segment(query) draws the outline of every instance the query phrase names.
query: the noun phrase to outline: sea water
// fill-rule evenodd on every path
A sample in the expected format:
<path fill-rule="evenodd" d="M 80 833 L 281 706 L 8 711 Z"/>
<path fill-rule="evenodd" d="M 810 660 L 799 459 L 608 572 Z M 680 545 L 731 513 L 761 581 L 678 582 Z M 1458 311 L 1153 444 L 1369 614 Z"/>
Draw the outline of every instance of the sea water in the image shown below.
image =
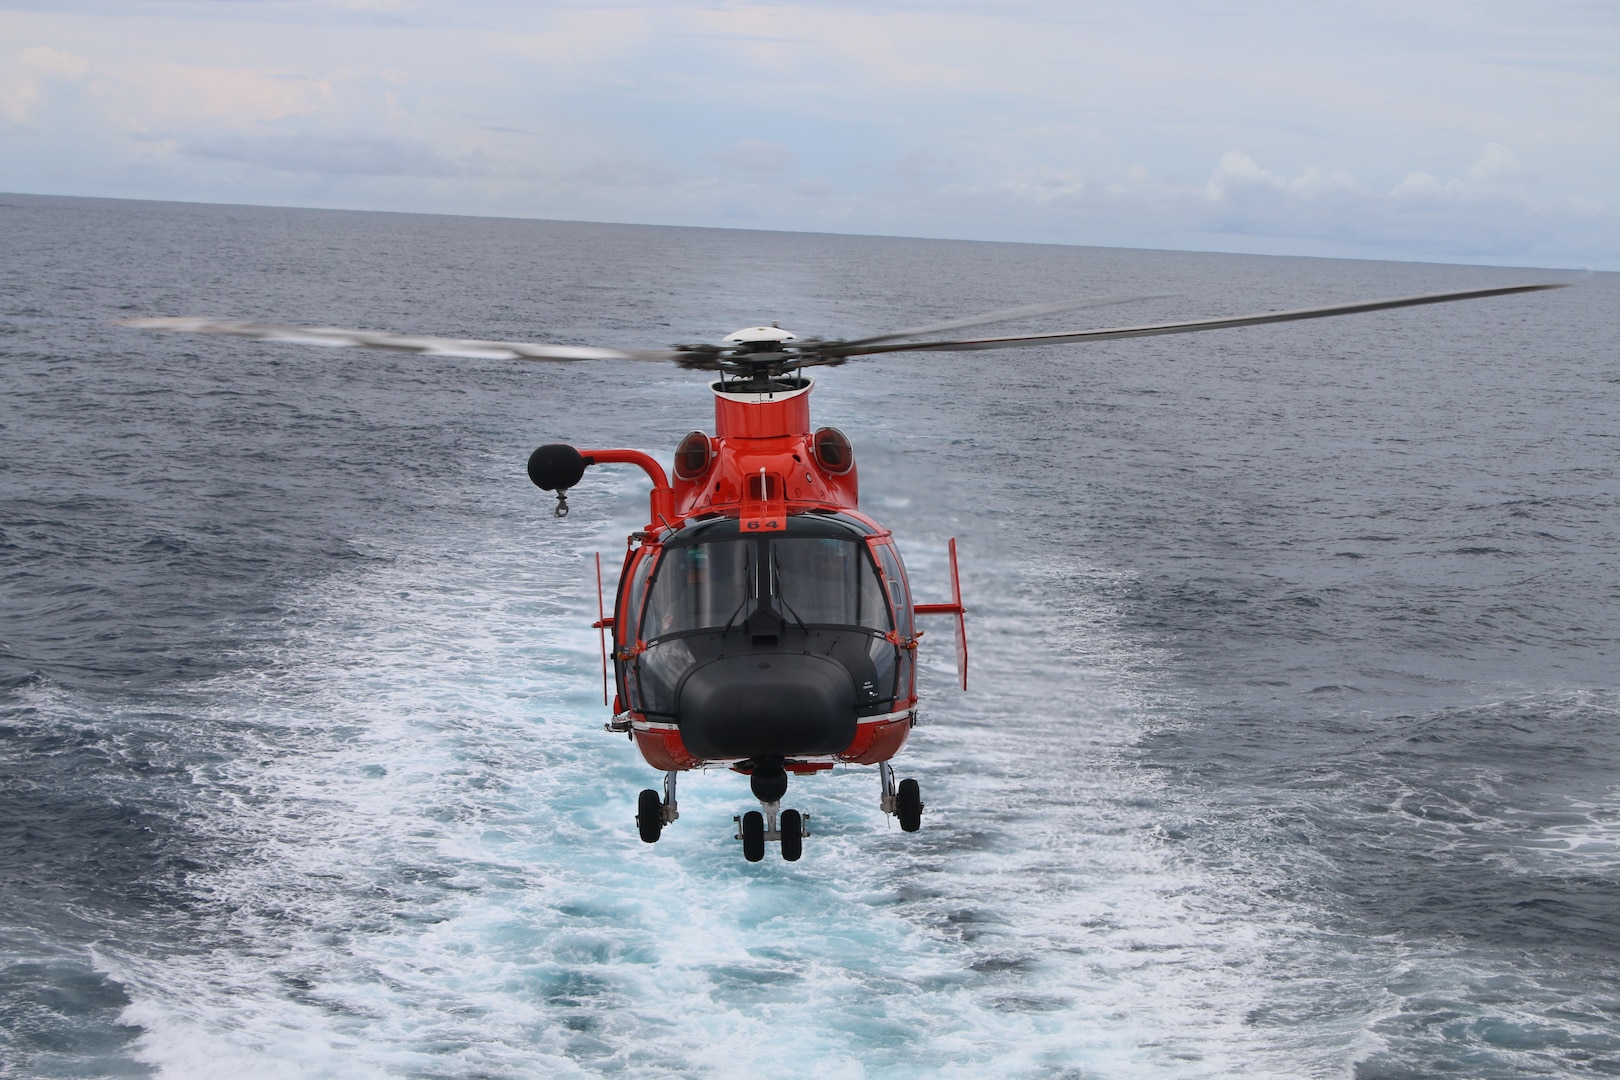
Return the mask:
<path fill-rule="evenodd" d="M 591 470 L 561 521 L 523 475 L 527 452 L 545 441 L 669 451 L 686 431 L 713 423 L 706 375 L 648 363 L 522 364 L 152 334 L 115 325 L 128 316 L 197 314 L 471 337 L 659 348 L 773 320 L 804 335 L 850 336 L 1078 295 L 1159 298 L 1008 327 L 1006 332 L 1159 321 L 1574 276 L 1551 271 L 4 196 L 0 210 L 0 1077 L 1504 1077 L 1620 1074 L 1620 280 L 1601 273 L 1559 292 L 1201 335 L 986 353 L 889 355 L 818 371 L 812 412 L 854 440 L 866 511 L 896 530 L 920 601 L 948 599 L 947 539 L 958 538 L 971 653 L 970 692 L 956 690 L 951 623 L 934 619 L 922 644 L 922 721 L 897 764 L 924 792 L 924 829 L 905 835 L 880 812 L 877 773 L 862 767 L 794 780 L 786 802 L 811 815 L 803 862 L 744 862 L 731 818 L 752 804 L 743 779 L 722 770 L 681 776 L 680 818 L 654 847 L 636 838 L 634 795 L 659 780 L 623 738 L 604 732 L 594 554 L 612 586 L 626 535 L 644 521 L 646 479 L 625 466 Z"/>

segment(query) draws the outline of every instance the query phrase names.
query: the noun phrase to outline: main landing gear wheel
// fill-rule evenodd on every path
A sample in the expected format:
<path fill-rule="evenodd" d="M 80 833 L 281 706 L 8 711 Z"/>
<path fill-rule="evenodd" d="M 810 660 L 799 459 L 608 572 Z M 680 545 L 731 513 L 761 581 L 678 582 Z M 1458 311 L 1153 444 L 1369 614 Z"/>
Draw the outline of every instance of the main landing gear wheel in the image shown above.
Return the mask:
<path fill-rule="evenodd" d="M 741 837 L 745 859 L 750 862 L 759 862 L 764 858 L 765 838 L 765 825 L 763 813 L 757 811 L 749 811 L 741 817 Z"/>
<path fill-rule="evenodd" d="M 663 824 L 663 807 L 659 792 L 653 789 L 645 789 L 639 794 L 636 820 L 641 840 L 646 843 L 655 843 L 660 837 Z"/>
<path fill-rule="evenodd" d="M 897 817 L 903 831 L 916 833 L 920 828 L 923 807 L 918 782 L 914 779 L 906 779 L 896 784 L 892 766 L 886 761 L 878 764 L 882 790 L 881 807 L 884 812 Z"/>
<path fill-rule="evenodd" d="M 923 805 L 920 796 L 920 789 L 917 780 L 908 778 L 899 782 L 895 802 L 895 813 L 904 832 L 917 832 L 920 828 Z"/>
<path fill-rule="evenodd" d="M 783 859 L 790 862 L 799 861 L 803 852 L 803 824 L 800 812 L 793 809 L 788 809 L 781 812 L 779 825 L 781 854 Z"/>

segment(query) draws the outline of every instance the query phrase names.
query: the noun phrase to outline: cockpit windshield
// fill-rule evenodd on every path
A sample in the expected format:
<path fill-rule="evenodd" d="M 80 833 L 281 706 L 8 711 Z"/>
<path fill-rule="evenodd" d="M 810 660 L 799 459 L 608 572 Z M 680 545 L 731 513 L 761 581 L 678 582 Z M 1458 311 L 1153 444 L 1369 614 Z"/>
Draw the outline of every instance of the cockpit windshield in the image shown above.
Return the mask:
<path fill-rule="evenodd" d="M 845 539 L 816 537 L 789 537 L 769 540 L 771 563 L 771 591 L 787 608 L 786 614 L 806 624 L 860 626 L 885 632 L 889 626 L 889 616 L 883 593 L 863 543 Z"/>
<path fill-rule="evenodd" d="M 651 640 L 686 631 L 722 627 L 746 615 L 746 607 L 755 594 L 754 542 L 743 539 L 710 542 L 667 549 L 659 564 L 643 622 L 642 638 Z"/>
<path fill-rule="evenodd" d="M 642 639 L 650 642 L 679 633 L 741 625 L 759 603 L 770 603 L 784 619 L 808 626 L 859 626 L 884 634 L 892 626 L 884 592 L 864 542 L 854 537 L 789 536 L 727 538 L 666 549 L 656 569 L 642 624 Z"/>
<path fill-rule="evenodd" d="M 881 714 L 912 693 L 911 655 L 892 634 L 895 618 L 910 620 L 901 567 L 891 545 L 873 542 L 863 523 L 827 515 L 803 515 L 790 518 L 786 529 L 768 534 L 744 534 L 735 520 L 699 522 L 668 539 L 626 594 L 632 607 L 645 579 L 645 600 L 635 638 L 640 648 L 622 659 L 619 667 L 623 700 L 646 714 L 679 718 L 682 687 L 699 672 L 738 656 L 769 655 L 772 651 L 815 656 L 843 668 L 850 680 L 856 708 L 861 715 Z"/>

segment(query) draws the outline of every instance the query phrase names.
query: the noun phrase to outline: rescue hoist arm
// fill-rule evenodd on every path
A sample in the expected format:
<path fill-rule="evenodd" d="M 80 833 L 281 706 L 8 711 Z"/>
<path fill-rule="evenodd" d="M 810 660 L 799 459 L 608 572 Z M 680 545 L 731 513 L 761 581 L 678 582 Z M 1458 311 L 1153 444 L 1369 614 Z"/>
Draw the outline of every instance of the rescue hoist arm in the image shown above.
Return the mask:
<path fill-rule="evenodd" d="M 537 449 L 529 456 L 527 467 L 529 478 L 539 488 L 557 493 L 556 517 L 565 517 L 568 512 L 566 492 L 580 481 L 586 468 L 592 465 L 621 463 L 638 465 L 651 479 L 649 530 L 673 526 L 675 517 L 673 489 L 661 464 L 651 456 L 641 451 L 629 449 L 610 449 L 581 451 L 567 444 L 548 444 Z"/>

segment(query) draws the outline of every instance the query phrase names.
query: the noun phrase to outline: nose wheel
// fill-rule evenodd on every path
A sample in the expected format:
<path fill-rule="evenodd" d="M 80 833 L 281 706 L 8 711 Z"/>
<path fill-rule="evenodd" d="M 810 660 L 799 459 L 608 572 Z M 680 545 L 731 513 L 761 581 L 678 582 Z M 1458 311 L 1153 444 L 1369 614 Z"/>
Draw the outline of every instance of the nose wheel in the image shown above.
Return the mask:
<path fill-rule="evenodd" d="M 779 801 L 762 804 L 762 811 L 750 811 L 733 819 L 739 826 L 735 838 L 742 842 L 745 860 L 759 863 L 764 857 L 767 841 L 779 842 L 782 858 L 790 863 L 802 858 L 804 838 L 809 835 L 809 815 L 794 809 L 781 810 Z"/>
<path fill-rule="evenodd" d="M 794 809 L 781 810 L 781 800 L 787 791 L 788 775 L 779 762 L 756 764 L 750 776 L 751 791 L 761 802 L 761 811 L 750 811 L 733 819 L 739 827 L 735 838 L 741 840 L 745 859 L 751 863 L 763 860 L 767 841 L 779 842 L 782 858 L 790 863 L 802 858 L 804 838 L 809 835 L 808 815 Z"/>

